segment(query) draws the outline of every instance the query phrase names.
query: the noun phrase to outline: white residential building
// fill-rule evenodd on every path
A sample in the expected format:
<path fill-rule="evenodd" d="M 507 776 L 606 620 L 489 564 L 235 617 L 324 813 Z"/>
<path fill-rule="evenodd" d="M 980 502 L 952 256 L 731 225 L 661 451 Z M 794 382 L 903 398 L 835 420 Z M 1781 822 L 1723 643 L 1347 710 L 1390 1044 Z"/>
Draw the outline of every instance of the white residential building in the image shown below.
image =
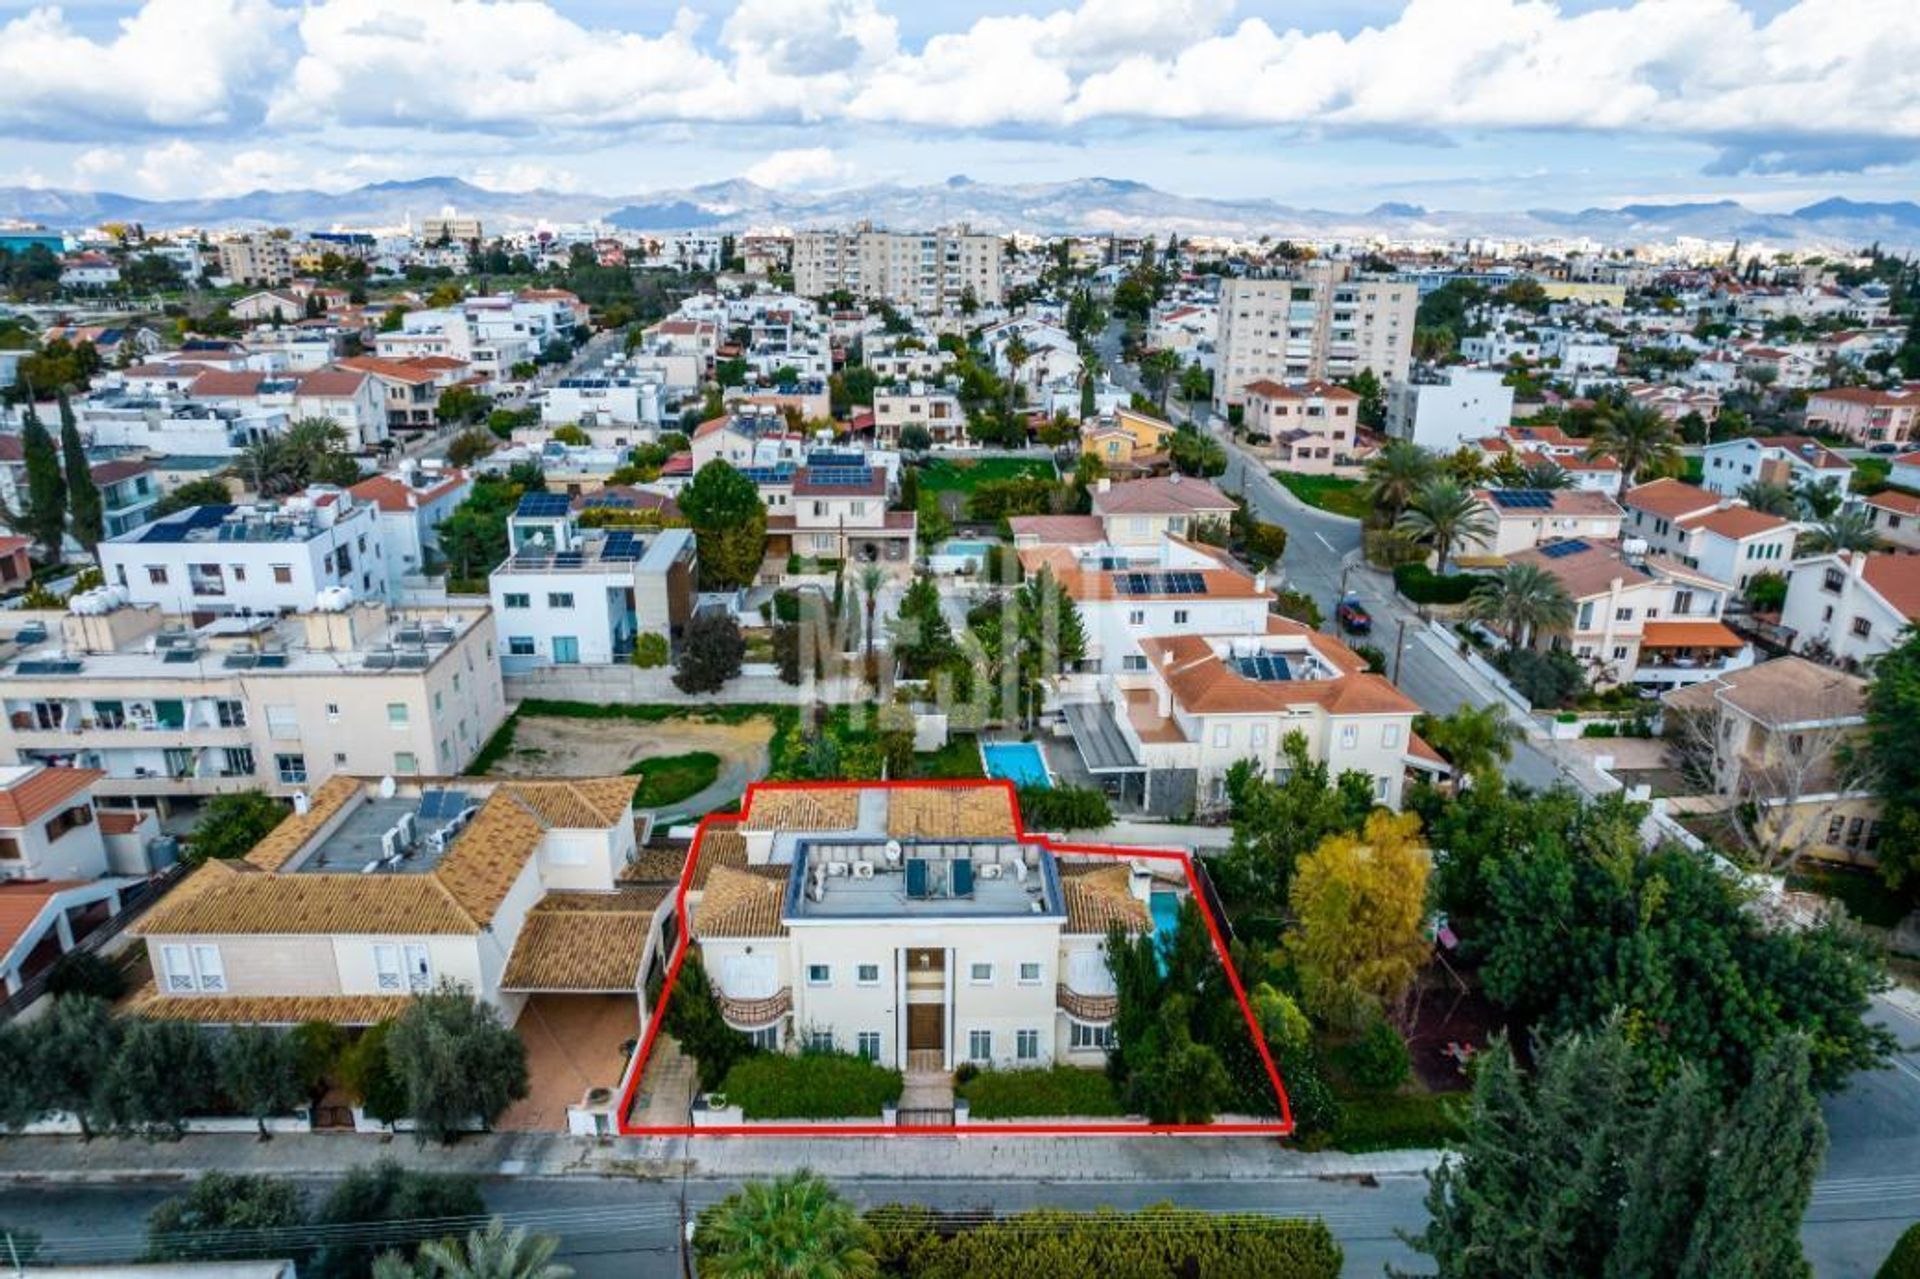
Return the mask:
<path fill-rule="evenodd" d="M 876 388 L 874 395 L 875 438 L 890 445 L 898 445 L 901 431 L 910 425 L 925 428 L 934 444 L 959 444 L 967 441 L 967 416 L 956 391 L 949 386 L 916 382 Z"/>
<path fill-rule="evenodd" d="M 1102 522 L 1105 540 L 1113 545 L 1158 547 L 1165 536 L 1188 537 L 1198 523 L 1230 520 L 1238 505 L 1205 480 L 1174 474 L 1168 476 L 1114 483 L 1104 477 L 1096 482 L 1091 500 L 1092 516 Z"/>
<path fill-rule="evenodd" d="M 575 424 L 587 429 L 612 426 L 660 426 L 663 416 L 664 378 L 657 373 L 635 374 L 617 374 L 561 378 L 546 390 L 540 408 L 543 425 Z"/>
<path fill-rule="evenodd" d="M 1811 486 L 1823 486 L 1842 498 L 1847 493 L 1854 467 L 1844 457 L 1807 436 L 1740 437 L 1708 443 L 1702 450 L 1702 488 L 1727 497 L 1735 497 L 1749 484 L 1768 484 L 1793 490 Z"/>
<path fill-rule="evenodd" d="M 451 517 L 472 491 L 470 478 L 462 470 L 408 463 L 397 470 L 365 479 L 348 490 L 358 503 L 375 510 L 391 597 L 400 598 L 405 589 L 405 579 L 425 574 L 430 561 L 438 556 L 440 525 Z"/>
<path fill-rule="evenodd" d="M 1214 407 L 1220 414 L 1243 402 L 1244 387 L 1255 381 L 1343 380 L 1369 368 L 1385 382 L 1405 378 L 1409 366 L 1418 293 L 1415 284 L 1357 277 L 1346 263 L 1312 262 L 1291 278 L 1232 278 L 1224 281 L 1220 303 Z"/>
<path fill-rule="evenodd" d="M 376 507 L 338 489 L 317 487 L 277 505 L 203 506 L 186 509 L 99 544 L 98 558 L 108 587 L 122 599 L 174 613 L 212 616 L 231 614 L 270 615 L 313 608 L 323 595 L 353 599 L 388 597 L 391 579 Z"/>
<path fill-rule="evenodd" d="M 1002 241 L 998 236 L 973 233 L 966 225 L 922 233 L 889 232 L 862 222 L 850 230 L 801 231 L 794 236 L 792 257 L 795 292 L 811 299 L 842 291 L 862 300 L 882 300 L 928 315 L 957 311 L 968 296 L 983 307 L 1003 302 Z"/>
<path fill-rule="evenodd" d="M 1803 558 L 1792 562 L 1787 600 L 1782 610 L 1781 626 L 1792 633 L 1795 652 L 1830 657 L 1855 670 L 1899 645 L 1920 615 L 1920 555 L 1839 552 Z"/>
<path fill-rule="evenodd" d="M 1755 575 L 1765 571 L 1783 575 L 1791 563 L 1797 527 L 1793 522 L 1755 510 L 1722 496 L 1676 480 L 1662 479 L 1634 488 L 1624 498 L 1629 517 L 1626 535 L 1643 540 L 1654 550 L 1741 592 Z"/>
<path fill-rule="evenodd" d="M 1387 388 L 1385 433 L 1391 438 L 1408 440 L 1435 452 L 1452 452 L 1476 439 L 1499 433 L 1511 423 L 1513 408 L 1513 388 L 1505 383 L 1502 371 L 1456 367 L 1417 370 L 1407 379 L 1395 381 Z"/>
<path fill-rule="evenodd" d="M 489 591 L 500 634 L 501 666 L 508 674 L 548 665 L 602 665 L 629 660 L 639 634 L 650 633 L 674 640 L 693 614 L 696 580 L 696 551 L 693 533 L 680 527 L 649 530 L 581 527 L 566 496 L 544 493 L 525 495 L 508 523 L 509 555 L 489 576 Z"/>

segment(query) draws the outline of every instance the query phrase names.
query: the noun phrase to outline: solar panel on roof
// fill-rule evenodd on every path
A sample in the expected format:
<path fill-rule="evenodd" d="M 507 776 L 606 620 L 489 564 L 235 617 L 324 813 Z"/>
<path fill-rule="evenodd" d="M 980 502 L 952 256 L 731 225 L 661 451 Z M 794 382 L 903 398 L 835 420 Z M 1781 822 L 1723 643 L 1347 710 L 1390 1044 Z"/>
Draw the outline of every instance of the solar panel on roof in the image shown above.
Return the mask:
<path fill-rule="evenodd" d="M 366 670 L 388 670 L 393 669 L 395 662 L 395 655 L 389 652 L 371 652 L 366 655 L 363 665 Z"/>
<path fill-rule="evenodd" d="M 1551 559 L 1562 558 L 1589 550 L 1588 543 L 1580 539 L 1568 539 L 1561 541 L 1547 543 L 1540 548 L 1541 555 Z"/>
<path fill-rule="evenodd" d="M 429 821 L 440 819 L 443 815 L 442 805 L 452 792 L 441 790 L 424 790 L 421 795 L 417 815 L 420 819 Z"/>
<path fill-rule="evenodd" d="M 584 565 L 584 554 L 577 551 L 558 552 L 553 558 L 553 566 L 557 568 L 576 568 Z"/>
<path fill-rule="evenodd" d="M 169 647 L 163 650 L 163 663 L 172 664 L 181 664 L 194 662 L 199 655 L 194 648 Z"/>
<path fill-rule="evenodd" d="M 524 517 L 549 518 L 565 516 L 569 509 L 569 499 L 565 495 L 540 493 L 531 493 L 523 496 L 516 509 L 516 514 Z"/>
<path fill-rule="evenodd" d="M 1497 489 L 1491 491 L 1490 495 L 1497 506 L 1507 509 L 1549 509 L 1553 504 L 1553 496 L 1549 491 L 1532 489 Z"/>
<path fill-rule="evenodd" d="M 26 675 L 60 675 L 78 673 L 82 668 L 82 661 L 73 659 L 30 659 L 19 662 L 15 668 L 16 673 Z"/>
<path fill-rule="evenodd" d="M 1238 658 L 1235 663 L 1242 677 L 1260 681 L 1282 681 L 1291 679 L 1290 667 L 1284 657 L 1271 654 L 1258 654 Z"/>

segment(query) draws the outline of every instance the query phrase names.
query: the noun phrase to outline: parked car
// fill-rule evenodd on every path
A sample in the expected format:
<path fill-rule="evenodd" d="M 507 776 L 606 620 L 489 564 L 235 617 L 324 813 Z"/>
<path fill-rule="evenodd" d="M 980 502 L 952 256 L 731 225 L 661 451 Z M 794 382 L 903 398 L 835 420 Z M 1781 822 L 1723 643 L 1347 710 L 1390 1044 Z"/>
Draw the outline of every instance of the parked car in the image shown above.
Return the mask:
<path fill-rule="evenodd" d="M 1351 634 L 1362 635 L 1371 633 L 1372 621 L 1370 614 L 1354 595 L 1349 595 L 1340 601 L 1336 609 L 1336 619 L 1341 629 Z"/>
<path fill-rule="evenodd" d="M 1894 454 L 1901 451 L 1902 445 L 1895 442 L 1883 442 L 1872 445 L 1869 449 L 1870 453 L 1878 455 Z"/>

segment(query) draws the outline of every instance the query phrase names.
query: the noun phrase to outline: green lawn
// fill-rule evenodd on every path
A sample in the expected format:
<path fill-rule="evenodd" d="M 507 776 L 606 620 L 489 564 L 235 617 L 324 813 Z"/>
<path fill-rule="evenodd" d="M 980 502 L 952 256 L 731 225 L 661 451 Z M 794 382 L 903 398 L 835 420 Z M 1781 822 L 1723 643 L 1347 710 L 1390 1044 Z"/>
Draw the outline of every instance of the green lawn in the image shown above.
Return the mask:
<path fill-rule="evenodd" d="M 626 771 L 630 774 L 641 774 L 642 781 L 634 796 L 634 808 L 660 808 L 683 801 L 712 785 L 717 777 L 721 761 L 718 755 L 704 751 L 694 751 L 676 755 L 656 757 L 637 762 Z"/>
<path fill-rule="evenodd" d="M 1310 505 L 1336 514 L 1358 519 L 1364 518 L 1371 508 L 1362 496 L 1360 481 L 1328 476 L 1312 476 L 1275 471 L 1272 476 L 1296 497 Z"/>
<path fill-rule="evenodd" d="M 1340 1092 L 1341 1116 L 1327 1144 L 1332 1148 L 1351 1153 L 1399 1149 L 1427 1149 L 1441 1147 L 1458 1138 L 1462 1131 L 1461 1115 L 1469 1103 L 1467 1093 L 1394 1093 Z"/>
<path fill-rule="evenodd" d="M 986 458 L 971 460 L 934 458 L 918 468 L 918 481 L 922 491 L 970 493 L 983 482 L 1029 477 L 1053 480 L 1058 476 L 1053 463 L 1040 459 L 1010 458 Z"/>
<path fill-rule="evenodd" d="M 956 1087 L 956 1095 L 968 1101 L 972 1119 L 1009 1119 L 1063 1116 L 1118 1117 L 1125 1114 L 1111 1082 L 1103 1070 L 1056 1065 L 1048 1069 L 985 1070 Z"/>
<path fill-rule="evenodd" d="M 1887 485 L 1891 469 L 1891 460 L 1885 457 L 1869 456 L 1853 459 L 1854 470 L 1850 479 L 1850 486 L 1854 492 L 1866 494 L 1875 492 Z"/>

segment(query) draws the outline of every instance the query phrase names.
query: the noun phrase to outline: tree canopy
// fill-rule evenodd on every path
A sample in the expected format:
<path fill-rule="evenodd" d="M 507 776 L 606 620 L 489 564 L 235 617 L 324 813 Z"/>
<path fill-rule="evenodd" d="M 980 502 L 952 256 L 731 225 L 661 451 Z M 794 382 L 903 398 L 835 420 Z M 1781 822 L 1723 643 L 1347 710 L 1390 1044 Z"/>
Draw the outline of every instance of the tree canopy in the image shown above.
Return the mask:
<path fill-rule="evenodd" d="M 766 509 L 753 482 L 724 460 L 716 459 L 702 466 L 676 500 L 699 539 L 701 585 L 721 590 L 750 584 L 757 574 L 765 554 Z"/>

